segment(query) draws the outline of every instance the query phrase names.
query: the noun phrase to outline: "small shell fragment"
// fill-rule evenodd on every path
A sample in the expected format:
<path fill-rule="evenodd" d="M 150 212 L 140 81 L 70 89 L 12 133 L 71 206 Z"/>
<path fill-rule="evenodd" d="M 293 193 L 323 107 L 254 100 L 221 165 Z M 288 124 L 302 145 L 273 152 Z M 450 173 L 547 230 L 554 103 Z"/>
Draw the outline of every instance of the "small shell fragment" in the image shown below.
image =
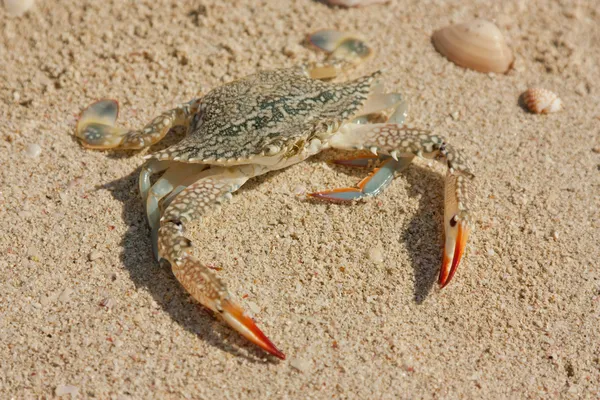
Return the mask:
<path fill-rule="evenodd" d="M 374 247 L 368 251 L 368 257 L 370 261 L 376 264 L 381 264 L 384 260 L 383 250 L 379 247 Z"/>
<path fill-rule="evenodd" d="M 66 303 L 70 301 L 70 298 L 73 292 L 73 290 L 72 289 L 67 287 L 61 292 L 58 298 L 59 301 L 63 303 Z"/>
<path fill-rule="evenodd" d="M 300 185 L 296 185 L 293 189 L 293 194 L 296 196 L 303 196 L 307 191 L 307 190 L 304 186 Z"/>
<path fill-rule="evenodd" d="M 335 5 L 345 7 L 361 7 L 388 2 L 390 0 L 326 0 L 326 3 L 330 5 Z"/>
<path fill-rule="evenodd" d="M 463 67 L 486 73 L 492 72 L 499 73 L 505 73 L 510 69 L 514 61 L 514 57 L 501 32 L 496 25 L 488 21 L 479 19 L 469 22 L 445 27 L 435 32 L 432 37 L 433 44 L 437 51 L 454 63 Z"/>
<path fill-rule="evenodd" d="M 103 254 L 100 252 L 96 250 L 94 250 L 88 254 L 88 260 L 90 261 L 94 261 L 99 259 L 102 258 Z"/>
<path fill-rule="evenodd" d="M 55 390 L 55 395 L 60 397 L 65 395 L 70 394 L 73 396 L 77 395 L 79 391 L 79 387 L 72 385 L 58 385 Z"/>
<path fill-rule="evenodd" d="M 105 297 L 99 302 L 99 306 L 103 307 L 107 309 L 111 309 L 114 305 L 114 301 L 113 299 L 109 297 Z"/>
<path fill-rule="evenodd" d="M 291 366 L 299 371 L 304 372 L 308 371 L 310 368 L 310 362 L 299 358 L 295 358 L 290 360 L 290 364 Z"/>
<path fill-rule="evenodd" d="M 247 305 L 251 312 L 256 315 L 260 313 L 261 309 L 255 302 L 251 301 L 247 301 Z"/>
<path fill-rule="evenodd" d="M 8 15 L 17 17 L 21 16 L 31 8 L 34 4 L 34 0 L 4 0 L 4 6 L 8 14 Z"/>
<path fill-rule="evenodd" d="M 36 144 L 30 144 L 26 146 L 25 152 L 29 157 L 34 158 L 38 158 L 41 153 L 42 149 L 40 145 Z"/>
<path fill-rule="evenodd" d="M 529 88 L 523 95 L 523 102 L 531 112 L 538 114 L 546 114 L 556 112 L 562 110 L 562 101 L 556 94 L 546 89 L 536 88 Z"/>

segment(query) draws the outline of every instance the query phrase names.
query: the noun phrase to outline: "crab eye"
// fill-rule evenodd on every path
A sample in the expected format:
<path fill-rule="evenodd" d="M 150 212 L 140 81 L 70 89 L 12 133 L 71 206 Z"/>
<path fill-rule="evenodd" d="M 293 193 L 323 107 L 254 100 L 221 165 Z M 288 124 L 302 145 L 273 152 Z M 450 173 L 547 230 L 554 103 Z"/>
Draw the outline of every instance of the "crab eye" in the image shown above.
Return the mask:
<path fill-rule="evenodd" d="M 437 146 L 436 145 L 437 149 L 438 152 L 435 158 L 437 160 L 439 160 L 446 159 L 448 154 L 446 147 L 447 143 L 443 142 Z"/>

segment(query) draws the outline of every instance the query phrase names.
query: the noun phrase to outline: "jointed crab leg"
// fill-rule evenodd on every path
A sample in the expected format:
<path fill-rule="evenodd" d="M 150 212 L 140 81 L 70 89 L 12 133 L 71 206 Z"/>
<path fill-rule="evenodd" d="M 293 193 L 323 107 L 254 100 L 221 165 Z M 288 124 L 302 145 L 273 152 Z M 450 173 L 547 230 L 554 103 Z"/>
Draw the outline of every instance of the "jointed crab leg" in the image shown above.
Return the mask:
<path fill-rule="evenodd" d="M 113 100 L 101 100 L 90 105 L 82 114 L 76 128 L 76 136 L 80 139 L 83 146 L 92 149 L 109 149 L 113 148 L 126 149 L 140 149 L 150 146 L 163 138 L 172 127 L 181 125 L 188 126 L 197 108 L 197 101 L 193 100 L 163 113 L 154 119 L 141 130 L 131 130 L 115 126 L 118 113 L 118 103 Z"/>
<path fill-rule="evenodd" d="M 275 347 L 272 343 L 256 325 L 252 319 L 245 315 L 241 307 L 234 303 L 226 287 L 211 271 L 192 256 L 191 251 L 191 241 L 184 236 L 184 224 L 203 215 L 223 202 L 231 198 L 231 193 L 235 191 L 251 177 L 258 173 L 257 168 L 251 164 L 237 167 L 227 168 L 216 167 L 206 171 L 210 176 L 204 177 L 181 191 L 166 208 L 160 220 L 160 227 L 158 231 L 158 256 L 170 262 L 174 275 L 189 293 L 198 301 L 206 307 L 221 315 L 228 324 L 249 340 L 278 358 L 285 359 L 285 355 Z"/>
<path fill-rule="evenodd" d="M 143 203 L 145 204 L 151 187 L 151 176 L 154 174 L 165 171 L 172 163 L 169 161 L 160 161 L 153 158 L 144 164 L 141 169 L 138 182 L 140 195 Z"/>
<path fill-rule="evenodd" d="M 394 93 L 379 94 L 372 94 L 365 104 L 360 114 L 353 119 L 352 122 L 357 124 L 376 123 L 391 122 L 402 126 L 407 115 L 408 106 L 400 94 Z"/>
<path fill-rule="evenodd" d="M 445 186 L 445 214 L 444 218 L 445 234 L 444 258 L 439 278 L 439 284 L 443 287 L 447 285 L 455 273 L 464 252 L 470 228 L 469 208 L 474 196 L 472 181 L 473 175 L 465 159 L 440 137 L 423 130 L 402 127 L 396 124 L 345 124 L 330 140 L 330 145 L 335 148 L 347 150 L 368 148 L 371 152 L 390 155 L 394 160 L 411 159 L 415 156 L 434 159 L 446 164 L 448 168 Z M 318 197 L 332 198 L 338 195 L 336 191 L 318 195 Z M 379 179 L 383 182 L 392 172 L 388 170 L 381 172 Z M 342 196 L 350 197 L 347 189 Z"/>
<path fill-rule="evenodd" d="M 413 157 L 406 157 L 395 160 L 388 156 L 382 163 L 371 172 L 368 176 L 358 183 L 357 188 L 342 188 L 325 191 L 316 192 L 308 194 L 308 196 L 315 198 L 333 201 L 345 202 L 357 200 L 367 197 L 376 196 L 384 190 L 391 182 L 396 174 L 410 165 Z"/>
<path fill-rule="evenodd" d="M 159 223 L 161 215 L 161 211 L 169 204 L 171 199 L 188 186 L 202 177 L 210 175 L 212 171 L 207 171 L 205 165 L 201 164 L 187 164 L 174 162 L 170 162 L 169 168 L 166 171 L 148 190 L 142 191 L 142 196 L 145 196 L 145 200 L 147 217 L 152 237 L 153 252 L 158 261 L 159 260 L 157 247 Z M 162 165 L 155 159 L 153 159 L 146 164 L 150 164 L 149 168 L 143 167 L 140 176 L 140 186 L 142 186 L 141 182 L 145 179 L 150 180 L 146 176 L 151 169 L 152 165 Z"/>

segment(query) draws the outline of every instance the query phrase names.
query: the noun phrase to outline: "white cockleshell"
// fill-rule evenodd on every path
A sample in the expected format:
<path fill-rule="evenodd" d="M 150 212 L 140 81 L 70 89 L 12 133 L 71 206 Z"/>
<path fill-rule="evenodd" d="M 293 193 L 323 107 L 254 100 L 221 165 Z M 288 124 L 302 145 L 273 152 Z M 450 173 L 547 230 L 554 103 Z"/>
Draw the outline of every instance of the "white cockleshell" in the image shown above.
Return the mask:
<path fill-rule="evenodd" d="M 508 46 L 502 34 L 496 25 L 486 20 L 475 20 L 471 22 L 448 26 L 433 33 L 432 40 L 437 51 L 456 64 L 460 66 L 482 72 L 505 73 L 511 68 L 514 58 L 511 50 Z"/>
<path fill-rule="evenodd" d="M 523 95 L 523 102 L 531 112 L 538 114 L 546 114 L 556 112 L 562 110 L 562 101 L 556 94 L 546 89 L 536 88 L 529 88 Z"/>

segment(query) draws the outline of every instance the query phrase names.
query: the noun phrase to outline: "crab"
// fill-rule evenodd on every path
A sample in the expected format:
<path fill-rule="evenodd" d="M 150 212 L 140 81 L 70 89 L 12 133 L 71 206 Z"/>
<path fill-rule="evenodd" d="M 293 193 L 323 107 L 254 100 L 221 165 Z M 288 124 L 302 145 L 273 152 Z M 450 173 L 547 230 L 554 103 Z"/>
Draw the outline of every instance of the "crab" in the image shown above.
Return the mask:
<path fill-rule="evenodd" d="M 139 176 L 139 188 L 151 232 L 154 257 L 168 261 L 177 280 L 197 301 L 212 311 L 243 336 L 269 353 L 281 359 L 286 358 L 235 301 L 223 282 L 206 266 L 193 257 L 191 241 L 186 237 L 184 224 L 201 217 L 231 198 L 233 193 L 251 178 L 298 163 L 326 149 L 369 150 L 369 152 L 337 163 L 360 167 L 376 166 L 374 170 L 355 187 L 315 192 L 306 196 L 326 201 L 349 202 L 377 195 L 416 157 L 436 160 L 446 165 L 444 223 L 445 241 L 439 284 L 444 288 L 452 279 L 462 258 L 471 226 L 470 209 L 473 197 L 472 181 L 474 176 L 467 160 L 441 137 L 425 130 L 404 126 L 407 108 L 400 94 L 384 92 L 380 70 L 352 81 L 338 83 L 331 80 L 369 58 L 373 52 L 361 39 L 335 31 L 319 31 L 307 37 L 311 44 L 328 53 L 324 61 L 306 63 L 295 67 L 259 72 L 215 88 L 203 97 L 189 101 L 161 114 L 140 130 L 131 130 L 117 126 L 118 104 L 113 100 L 98 100 L 83 111 L 76 127 L 76 135 L 84 147 L 92 149 L 142 149 L 157 143 L 175 126 L 185 126 L 188 134 L 179 143 L 147 156 Z M 151 183 L 154 174 L 163 174 Z"/>

